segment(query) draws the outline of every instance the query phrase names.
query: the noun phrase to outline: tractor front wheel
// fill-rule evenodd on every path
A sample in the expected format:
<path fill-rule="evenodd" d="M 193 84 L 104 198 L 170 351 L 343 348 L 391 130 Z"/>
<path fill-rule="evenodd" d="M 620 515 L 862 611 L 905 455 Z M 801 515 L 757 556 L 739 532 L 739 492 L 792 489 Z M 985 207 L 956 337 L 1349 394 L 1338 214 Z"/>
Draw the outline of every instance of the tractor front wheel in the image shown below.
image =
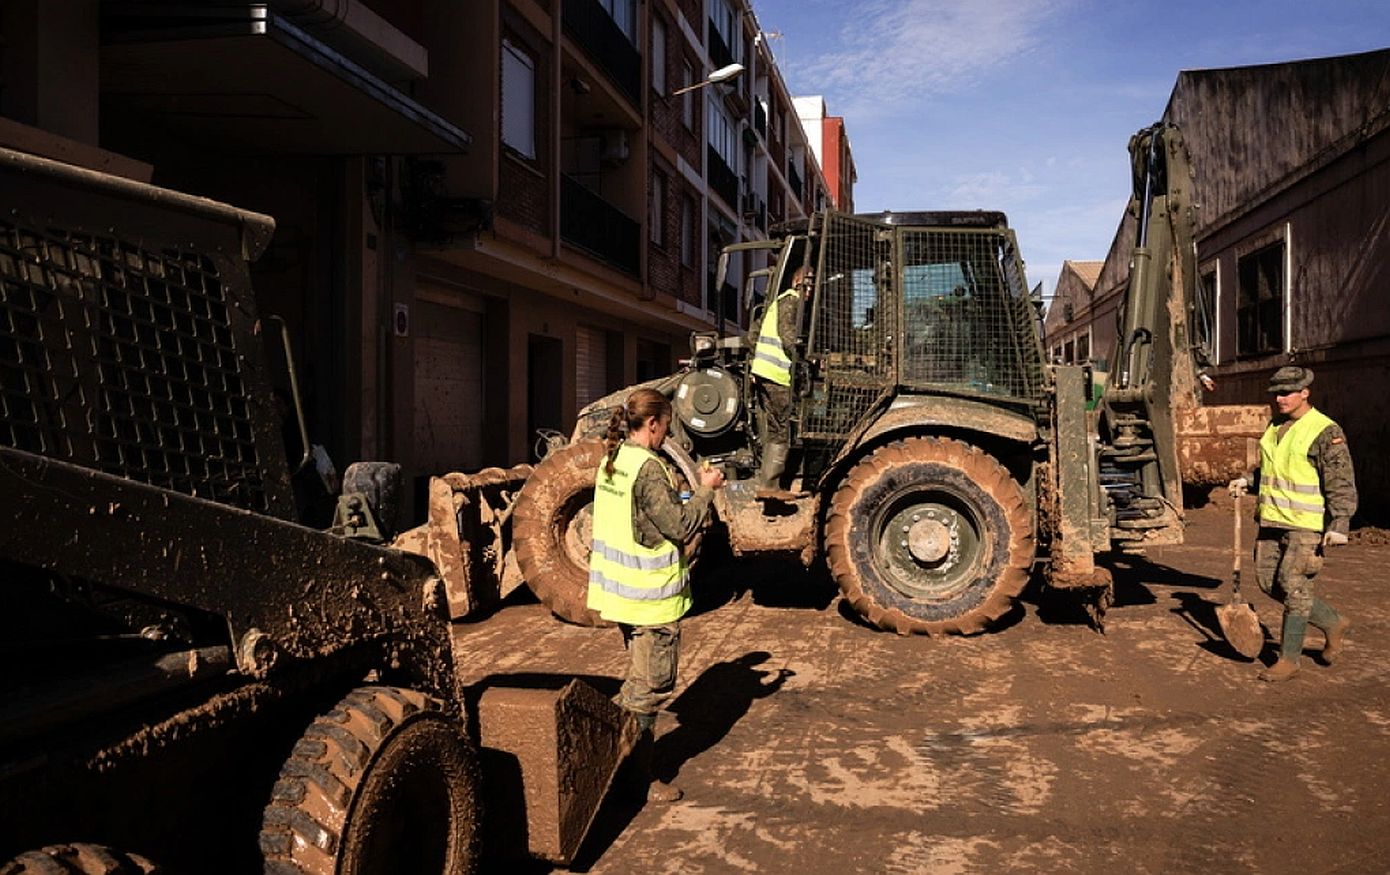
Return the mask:
<path fill-rule="evenodd" d="M 909 438 L 880 447 L 853 467 L 833 497 L 824 535 L 829 567 L 846 600 L 872 625 L 903 634 L 975 633 L 1003 615 L 1026 584 L 1034 553 L 1032 518 L 1019 485 L 996 459 L 973 446 L 951 439 Z"/>

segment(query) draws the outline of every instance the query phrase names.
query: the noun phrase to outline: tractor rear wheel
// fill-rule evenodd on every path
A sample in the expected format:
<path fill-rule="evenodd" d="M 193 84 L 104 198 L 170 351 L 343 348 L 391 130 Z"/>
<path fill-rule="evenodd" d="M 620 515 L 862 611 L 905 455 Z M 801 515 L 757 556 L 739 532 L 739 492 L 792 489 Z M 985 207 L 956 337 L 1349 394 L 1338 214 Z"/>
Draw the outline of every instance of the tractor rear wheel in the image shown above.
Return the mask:
<path fill-rule="evenodd" d="M 518 496 L 512 519 L 513 542 L 522 576 L 535 595 L 557 616 L 572 623 L 589 626 L 609 625 L 587 607 L 588 567 L 591 544 L 592 514 L 595 475 L 604 453 L 604 444 L 597 440 L 585 440 L 570 444 L 552 451 L 535 467 Z"/>
<path fill-rule="evenodd" d="M 872 625 L 903 634 L 975 633 L 1003 615 L 1026 584 L 1035 549 L 1031 514 L 1019 485 L 996 459 L 974 447 L 952 439 L 909 438 L 880 447 L 853 467 L 834 496 L 824 533 L 829 567 L 846 600 Z"/>
<path fill-rule="evenodd" d="M 282 768 L 265 812 L 260 842 L 268 873 L 287 875 L 369 875 L 381 872 L 411 872 L 426 875 L 468 875 L 478 869 L 479 841 L 480 772 L 476 753 L 466 738 L 461 722 L 441 711 L 439 703 L 421 693 L 397 687 L 376 686 L 357 688 L 309 727 Z"/>

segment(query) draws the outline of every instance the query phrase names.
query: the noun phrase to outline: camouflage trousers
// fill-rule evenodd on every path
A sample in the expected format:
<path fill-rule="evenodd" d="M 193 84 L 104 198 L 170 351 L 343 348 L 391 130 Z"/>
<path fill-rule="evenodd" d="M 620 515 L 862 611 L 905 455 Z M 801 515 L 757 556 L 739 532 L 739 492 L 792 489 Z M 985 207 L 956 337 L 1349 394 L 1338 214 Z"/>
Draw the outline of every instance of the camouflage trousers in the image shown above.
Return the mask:
<path fill-rule="evenodd" d="M 786 443 L 789 439 L 789 424 L 792 402 L 790 387 L 782 386 L 761 378 L 754 378 L 754 384 L 765 418 L 766 433 L 762 436 L 764 443 Z"/>
<path fill-rule="evenodd" d="M 679 622 L 650 626 L 619 625 L 630 654 L 629 670 L 616 702 L 624 709 L 637 714 L 650 714 L 659 710 L 669 699 L 674 689 L 677 675 L 680 635 Z"/>
<path fill-rule="evenodd" d="M 1316 597 L 1314 580 L 1323 565 L 1321 545 L 1322 533 L 1311 531 L 1261 527 L 1258 532 L 1255 548 L 1255 568 L 1258 585 L 1263 592 L 1283 602 L 1288 614 L 1308 619 L 1314 625 L 1324 629 L 1338 617 L 1330 606 Z"/>

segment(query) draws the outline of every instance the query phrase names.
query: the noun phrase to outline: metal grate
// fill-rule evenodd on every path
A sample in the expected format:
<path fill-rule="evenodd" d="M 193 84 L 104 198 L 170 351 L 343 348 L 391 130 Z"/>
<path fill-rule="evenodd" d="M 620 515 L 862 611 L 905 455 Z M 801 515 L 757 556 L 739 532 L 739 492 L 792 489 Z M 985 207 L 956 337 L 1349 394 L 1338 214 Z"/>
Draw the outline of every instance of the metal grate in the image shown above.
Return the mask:
<path fill-rule="evenodd" d="M 199 253 L 169 250 L 151 251 L 113 237 L 84 234 L 0 220 L 0 443 L 180 492 L 262 512 L 269 510 L 265 483 L 257 453 L 224 287 L 215 262 Z"/>
<path fill-rule="evenodd" d="M 910 388 L 945 388 L 979 394 L 1031 399 L 1041 391 L 1044 374 L 1023 272 L 1009 232 L 1005 229 L 974 230 L 944 229 L 908 229 L 901 232 L 900 253 L 903 308 L 902 383 Z"/>
<path fill-rule="evenodd" d="M 817 383 L 815 395 L 803 401 L 801 420 L 802 437 L 840 442 L 892 385 L 892 352 L 888 345 L 896 310 L 893 297 L 892 232 L 882 225 L 830 212 L 822 234 L 814 319 L 807 349 L 819 362 L 823 380 Z"/>

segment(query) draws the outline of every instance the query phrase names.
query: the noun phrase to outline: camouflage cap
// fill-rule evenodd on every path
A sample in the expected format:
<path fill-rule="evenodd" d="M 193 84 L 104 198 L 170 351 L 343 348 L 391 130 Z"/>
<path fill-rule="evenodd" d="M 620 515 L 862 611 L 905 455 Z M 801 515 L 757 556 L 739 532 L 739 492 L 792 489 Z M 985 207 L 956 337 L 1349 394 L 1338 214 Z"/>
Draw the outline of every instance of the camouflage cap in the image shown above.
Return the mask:
<path fill-rule="evenodd" d="M 1309 387 L 1314 380 L 1314 374 L 1311 368 L 1297 366 L 1284 366 L 1276 370 L 1271 376 L 1268 386 L 1268 392 L 1275 394 L 1284 394 L 1301 390 Z"/>

